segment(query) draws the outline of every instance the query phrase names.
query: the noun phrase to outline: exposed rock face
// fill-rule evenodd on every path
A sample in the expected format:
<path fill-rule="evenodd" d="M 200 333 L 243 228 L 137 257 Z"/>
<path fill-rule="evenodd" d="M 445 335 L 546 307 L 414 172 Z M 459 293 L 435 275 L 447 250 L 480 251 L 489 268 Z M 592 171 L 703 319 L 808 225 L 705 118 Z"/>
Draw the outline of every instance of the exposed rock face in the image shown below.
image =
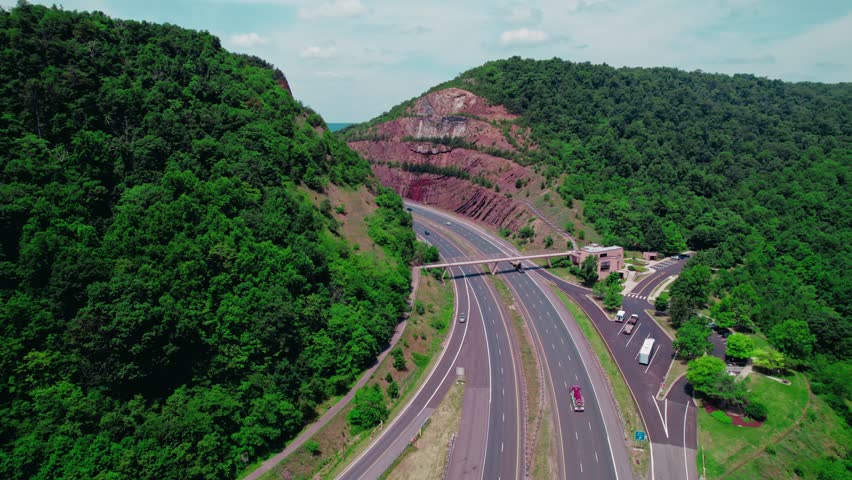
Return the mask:
<path fill-rule="evenodd" d="M 517 118 L 500 105 L 489 105 L 486 100 L 465 90 L 449 88 L 419 98 L 403 117 L 375 126 L 371 133 L 380 140 L 365 140 L 349 142 L 350 146 L 371 162 L 374 171 L 382 184 L 392 188 L 403 197 L 468 216 L 487 225 L 517 231 L 526 226 L 535 215 L 518 198 L 525 194 L 523 190 L 527 184 L 539 185 L 543 177 L 508 159 L 522 150 L 535 148 L 528 140 L 529 132 L 518 127 L 511 122 Z M 552 233 L 550 226 L 535 220 L 532 224 L 540 238 Z M 439 173 L 422 173 L 417 170 L 426 170 Z M 489 189 L 483 183 L 492 185 Z"/>

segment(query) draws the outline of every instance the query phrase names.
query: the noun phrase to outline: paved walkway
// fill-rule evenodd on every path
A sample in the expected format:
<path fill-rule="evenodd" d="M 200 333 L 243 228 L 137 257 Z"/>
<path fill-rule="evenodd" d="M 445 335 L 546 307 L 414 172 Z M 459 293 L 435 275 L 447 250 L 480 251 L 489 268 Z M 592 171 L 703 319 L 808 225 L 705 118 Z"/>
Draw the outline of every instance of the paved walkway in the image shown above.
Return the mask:
<path fill-rule="evenodd" d="M 244 478 L 244 480 L 256 480 L 269 471 L 299 448 L 350 403 L 355 394 L 371 377 L 382 361 L 399 340 L 404 332 L 408 320 L 404 320 L 397 325 L 393 336 L 388 346 L 378 357 L 375 364 L 365 372 L 348 393 L 305 430 L 289 443 L 284 450 L 264 462 L 255 470 Z M 410 292 L 409 302 L 412 306 L 420 279 L 420 268 L 412 268 L 411 294 Z"/>

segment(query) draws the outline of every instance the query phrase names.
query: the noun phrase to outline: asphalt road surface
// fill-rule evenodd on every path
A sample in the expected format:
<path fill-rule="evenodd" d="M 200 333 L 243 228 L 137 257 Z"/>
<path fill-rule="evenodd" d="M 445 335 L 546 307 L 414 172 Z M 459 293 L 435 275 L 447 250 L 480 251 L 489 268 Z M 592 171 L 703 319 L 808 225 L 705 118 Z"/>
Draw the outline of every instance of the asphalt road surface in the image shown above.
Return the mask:
<path fill-rule="evenodd" d="M 654 288 L 669 277 L 678 274 L 686 262 L 669 260 L 667 266 L 643 279 L 624 300 L 622 305 L 627 317 L 634 313 L 639 315 L 639 319 L 631 335 L 624 334 L 625 323 L 616 322 L 606 314 L 589 298 L 590 290 L 563 280 L 545 271 L 538 272 L 576 300 L 597 326 L 620 368 L 637 402 L 646 427 L 648 437 L 652 443 L 652 480 L 698 480 L 695 460 L 697 440 L 697 418 L 694 404 L 684 378 L 677 382 L 662 402 L 656 399 L 674 355 L 672 341 L 646 311 L 653 308 L 646 298 Z M 655 338 L 655 344 L 649 365 L 643 365 L 638 362 L 638 353 L 645 338 Z"/>
<path fill-rule="evenodd" d="M 436 367 L 404 410 L 380 433 L 378 437 L 338 478 L 343 479 L 373 479 L 381 475 L 402 452 L 431 415 L 457 377 L 457 367 L 463 367 L 465 372 L 466 390 L 462 411 L 462 422 L 451 463 L 450 478 L 519 478 L 521 471 L 519 441 L 521 437 L 519 409 L 518 373 L 513 366 L 511 348 L 498 337 L 486 335 L 486 331 L 497 331 L 503 315 L 495 294 L 473 266 L 450 270 L 455 276 L 456 306 L 451 327 L 451 333 Z M 465 254 L 432 226 L 426 227 L 418 224 L 415 228 L 419 234 L 440 249 L 442 254 L 449 257 L 460 256 Z M 466 314 L 467 322 L 458 323 L 458 316 L 462 311 Z M 424 231 L 429 228 L 431 235 L 424 236 Z M 502 335 L 505 342 L 509 335 Z"/>
<path fill-rule="evenodd" d="M 557 423 L 559 478 L 618 479 L 632 478 L 621 425 L 613 399 L 608 393 L 603 372 L 597 367 L 591 350 L 578 328 L 559 301 L 540 280 L 527 273 L 517 272 L 508 265 L 501 265 L 499 274 L 503 275 L 518 300 L 525 318 L 529 321 L 551 385 Z M 478 228 L 472 227 L 436 210 L 408 203 L 415 213 L 436 223 L 444 223 L 446 228 L 473 245 L 483 254 L 505 256 L 511 247 Z M 574 412 L 570 404 L 569 389 L 574 383 L 581 386 L 586 404 L 585 412 Z"/>

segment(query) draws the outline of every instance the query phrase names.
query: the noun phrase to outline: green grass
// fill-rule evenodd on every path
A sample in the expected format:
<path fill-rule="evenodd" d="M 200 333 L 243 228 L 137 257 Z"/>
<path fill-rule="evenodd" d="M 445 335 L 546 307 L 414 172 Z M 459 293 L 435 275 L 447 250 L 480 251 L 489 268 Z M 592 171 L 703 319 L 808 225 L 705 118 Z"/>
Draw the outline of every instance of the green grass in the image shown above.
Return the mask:
<path fill-rule="evenodd" d="M 699 444 L 704 450 L 708 478 L 722 478 L 725 472 L 733 468 L 744 459 L 761 451 L 768 445 L 775 443 L 800 417 L 808 402 L 809 390 L 803 375 L 799 373 L 790 376 L 791 385 L 787 386 L 758 374 L 754 373 L 745 380 L 754 400 L 764 403 L 768 408 L 769 416 L 762 426 L 758 428 L 739 427 L 731 424 L 726 424 L 708 415 L 703 408 L 698 408 Z"/>
<path fill-rule="evenodd" d="M 624 428 L 626 432 L 633 432 L 639 430 L 645 430 L 637 407 L 628 386 L 602 338 L 590 319 L 577 303 L 572 300 L 559 289 L 552 287 L 577 323 L 596 354 L 608 378 L 625 423 Z M 630 439 L 629 443 L 631 447 L 630 452 L 633 460 L 630 464 L 636 476 L 642 478 L 647 470 L 649 458 L 649 453 L 644 444 Z M 635 449 L 642 448 L 641 452 Z"/>

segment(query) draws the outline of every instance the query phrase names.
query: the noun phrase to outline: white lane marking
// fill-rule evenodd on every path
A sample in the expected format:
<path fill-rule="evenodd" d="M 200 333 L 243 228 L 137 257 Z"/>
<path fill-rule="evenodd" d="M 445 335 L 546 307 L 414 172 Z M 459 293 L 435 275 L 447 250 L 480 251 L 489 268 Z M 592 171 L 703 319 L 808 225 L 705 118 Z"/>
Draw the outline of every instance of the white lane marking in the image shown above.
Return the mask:
<path fill-rule="evenodd" d="M 565 343 L 565 342 L 564 338 L 561 339 L 563 346 Z"/>
<path fill-rule="evenodd" d="M 578 376 L 575 372 L 575 380 L 578 381 L 579 381 Z"/>
<path fill-rule="evenodd" d="M 686 428 L 687 416 L 689 407 L 689 403 L 687 402 L 685 409 L 683 425 L 683 449 L 684 455 L 685 479 L 689 480 L 688 467 L 687 453 L 686 442 Z"/>
<path fill-rule="evenodd" d="M 579 436 L 578 438 L 578 434 L 575 430 L 575 437 L 578 441 Z"/>
<path fill-rule="evenodd" d="M 589 430 L 592 431 L 592 427 L 590 422 L 588 422 Z"/>
<path fill-rule="evenodd" d="M 501 375 L 504 375 L 503 367 L 501 365 Z"/>
<path fill-rule="evenodd" d="M 627 347 L 634 337 L 638 336 L 639 329 L 641 328 L 641 323 L 638 323 L 636 326 L 636 332 L 634 332 L 631 336 L 630 334 L 630 338 L 625 345 L 625 347 Z"/>
<path fill-rule="evenodd" d="M 505 423 L 505 412 L 503 412 L 502 415 L 502 422 Z"/>
<path fill-rule="evenodd" d="M 583 472 L 583 467 L 581 462 L 580 464 L 580 470 L 582 474 Z"/>
<path fill-rule="evenodd" d="M 595 451 L 595 457 L 596 463 L 599 463 L 597 451 Z"/>
<path fill-rule="evenodd" d="M 558 364 L 561 369 L 562 367 L 561 361 L 562 360 L 558 361 Z"/>
<path fill-rule="evenodd" d="M 651 396 L 652 400 L 657 410 L 660 417 L 661 422 L 664 428 L 664 434 L 665 432 L 667 438 L 669 438 L 669 436 L 667 428 L 667 422 L 666 418 L 664 418 L 663 414 L 660 410 L 657 402 L 653 395 Z"/>

